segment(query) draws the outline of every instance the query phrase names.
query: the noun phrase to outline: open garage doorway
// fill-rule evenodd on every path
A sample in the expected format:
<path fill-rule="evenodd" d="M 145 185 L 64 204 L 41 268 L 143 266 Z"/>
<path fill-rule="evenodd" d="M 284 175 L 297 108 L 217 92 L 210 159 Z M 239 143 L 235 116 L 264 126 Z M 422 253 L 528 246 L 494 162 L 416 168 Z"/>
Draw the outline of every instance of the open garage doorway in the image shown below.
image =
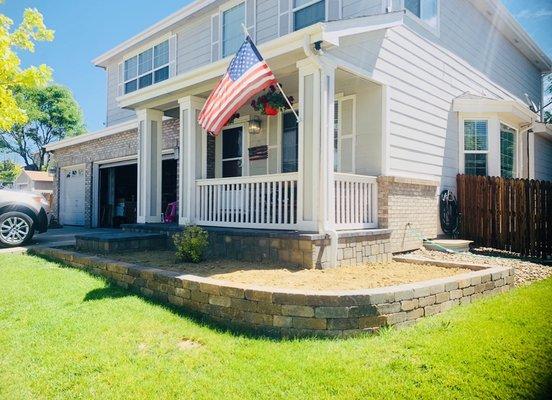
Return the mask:
<path fill-rule="evenodd" d="M 121 224 L 136 222 L 137 188 L 137 163 L 132 164 L 110 167 L 100 169 L 99 180 L 99 227 L 120 227 Z"/>
<path fill-rule="evenodd" d="M 136 162 L 131 162 L 124 165 L 111 166 L 107 165 L 100 167 L 99 174 L 99 184 L 98 197 L 99 195 L 98 224 L 99 227 L 119 228 L 123 224 L 137 223 L 137 166 Z M 177 200 L 177 161 L 171 158 L 162 160 L 162 207 L 161 212 L 164 214 L 169 204 Z"/>

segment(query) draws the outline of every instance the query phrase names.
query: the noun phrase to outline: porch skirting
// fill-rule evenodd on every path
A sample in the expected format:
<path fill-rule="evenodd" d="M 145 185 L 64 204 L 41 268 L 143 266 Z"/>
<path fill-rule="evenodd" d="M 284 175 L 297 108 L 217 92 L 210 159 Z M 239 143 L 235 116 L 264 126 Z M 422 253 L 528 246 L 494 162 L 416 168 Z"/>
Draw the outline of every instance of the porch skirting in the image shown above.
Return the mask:
<path fill-rule="evenodd" d="M 246 229 L 234 228 L 204 227 L 209 233 L 209 250 L 209 256 L 256 262 L 281 264 L 305 268 L 329 268 L 330 239 L 327 235 L 290 231 Z M 339 232 L 338 247 L 338 266 L 353 266 L 369 262 L 387 262 L 392 260 L 390 239 L 392 230 L 386 229 L 370 229 L 366 230 L 343 231 Z M 168 246 L 173 245 L 170 237 L 181 230 L 181 226 L 157 224 L 132 224 L 123 226 L 124 231 L 165 233 L 168 237 Z"/>

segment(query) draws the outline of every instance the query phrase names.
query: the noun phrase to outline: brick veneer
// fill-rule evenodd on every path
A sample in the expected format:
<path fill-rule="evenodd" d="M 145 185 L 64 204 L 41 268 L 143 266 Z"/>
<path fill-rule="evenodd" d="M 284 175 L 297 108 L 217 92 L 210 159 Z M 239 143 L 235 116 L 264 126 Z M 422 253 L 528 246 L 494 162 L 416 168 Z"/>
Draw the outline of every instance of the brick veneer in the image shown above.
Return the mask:
<path fill-rule="evenodd" d="M 395 253 L 420 248 L 422 244 L 421 236 L 428 238 L 435 238 L 438 233 L 438 197 L 437 192 L 438 182 L 389 176 L 379 176 L 378 180 L 378 222 L 380 228 L 387 228 L 392 230 L 391 239 L 391 251 Z"/>
<path fill-rule="evenodd" d="M 345 291 L 314 291 L 271 288 L 236 284 L 204 277 L 190 275 L 106 259 L 54 248 L 35 248 L 32 253 L 53 258 L 98 275 L 106 277 L 118 285 L 136 290 L 147 296 L 178 306 L 225 326 L 279 336 L 326 336 L 337 337 L 354 335 L 377 330 L 383 326 L 403 327 L 413 324 L 421 318 L 443 312 L 456 305 L 469 303 L 485 296 L 508 291 L 514 280 L 514 270 L 509 268 L 441 262 L 441 266 L 466 267 L 474 271 L 455 276 L 410 284 L 379 288 Z M 426 260 L 408 260 L 412 262 L 430 262 Z"/>
<path fill-rule="evenodd" d="M 67 166 L 80 165 L 85 164 L 85 225 L 90 227 L 92 219 L 92 178 L 93 164 L 98 162 L 125 157 L 136 156 L 138 143 L 137 130 L 134 129 L 75 145 L 62 148 L 54 151 L 53 155 L 54 165 L 59 167 L 54 179 L 54 192 L 52 209 L 55 216 L 59 218 L 59 168 Z M 163 121 L 163 149 L 173 149 L 179 144 L 179 119 L 171 119 Z"/>

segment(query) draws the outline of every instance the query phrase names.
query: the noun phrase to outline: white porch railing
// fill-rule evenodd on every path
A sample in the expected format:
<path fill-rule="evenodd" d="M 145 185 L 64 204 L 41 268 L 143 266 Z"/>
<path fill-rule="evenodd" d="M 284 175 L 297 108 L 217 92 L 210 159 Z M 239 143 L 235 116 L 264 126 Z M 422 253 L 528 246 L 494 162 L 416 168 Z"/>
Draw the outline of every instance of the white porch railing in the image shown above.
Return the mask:
<path fill-rule="evenodd" d="M 335 173 L 335 222 L 337 230 L 360 229 L 377 228 L 377 181 L 376 177 L 351 174 Z"/>
<path fill-rule="evenodd" d="M 298 173 L 286 173 L 269 175 L 196 180 L 196 220 L 199 225 L 213 226 L 259 228 L 280 229 L 295 229 L 297 222 L 297 189 Z"/>

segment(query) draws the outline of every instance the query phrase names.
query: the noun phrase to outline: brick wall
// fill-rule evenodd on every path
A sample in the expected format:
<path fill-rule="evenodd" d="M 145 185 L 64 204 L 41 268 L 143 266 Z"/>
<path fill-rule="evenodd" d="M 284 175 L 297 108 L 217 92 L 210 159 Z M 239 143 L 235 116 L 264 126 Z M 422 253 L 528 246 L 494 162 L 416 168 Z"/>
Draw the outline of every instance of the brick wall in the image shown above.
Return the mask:
<path fill-rule="evenodd" d="M 391 240 L 391 249 L 393 253 L 421 248 L 422 243 L 420 237 L 435 238 L 438 233 L 438 197 L 437 192 L 438 182 L 389 176 L 380 176 L 378 180 L 378 218 L 379 228 L 392 229 Z"/>
<path fill-rule="evenodd" d="M 93 194 L 92 185 L 92 178 L 93 164 L 102 161 L 137 155 L 138 143 L 137 128 L 112 135 L 71 146 L 55 150 L 53 154 L 53 159 L 55 167 L 61 167 L 84 164 L 85 166 L 85 225 L 90 227 L 92 220 L 92 198 Z M 172 119 L 163 121 L 163 149 L 171 149 L 177 146 L 179 142 L 179 119 Z M 57 219 L 59 215 L 59 170 L 54 179 L 54 194 L 52 210 Z"/>

